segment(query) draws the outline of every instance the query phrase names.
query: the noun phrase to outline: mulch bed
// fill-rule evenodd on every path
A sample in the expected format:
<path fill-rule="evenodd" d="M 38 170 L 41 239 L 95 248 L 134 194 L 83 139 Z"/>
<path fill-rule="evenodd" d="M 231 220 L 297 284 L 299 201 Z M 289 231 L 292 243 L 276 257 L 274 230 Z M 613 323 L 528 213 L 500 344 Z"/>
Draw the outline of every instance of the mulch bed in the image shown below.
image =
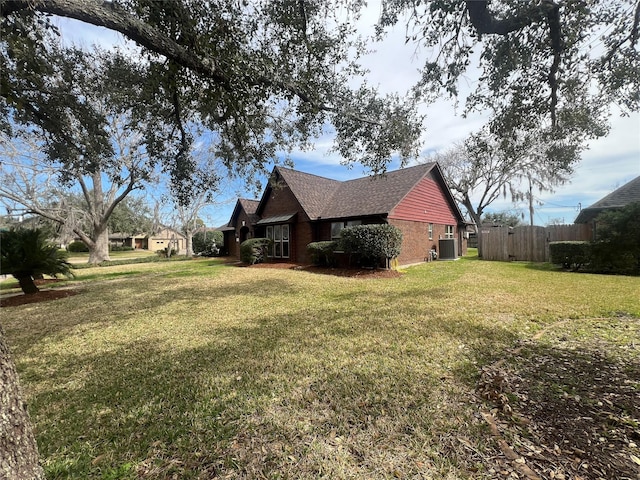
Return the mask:
<path fill-rule="evenodd" d="M 62 298 L 64 298 L 78 294 L 78 290 L 68 289 L 62 289 L 58 290 L 52 289 L 46 289 L 30 295 L 20 294 L 6 297 L 0 299 L 0 307 L 14 307 L 29 304 L 55 300 Z M 59 282 L 59 279 L 42 279 L 38 280 L 34 280 L 37 286 L 47 285 Z"/>
<path fill-rule="evenodd" d="M 283 269 L 302 270 L 313 273 L 325 275 L 366 279 L 386 279 L 399 278 L 402 274 L 396 270 L 373 269 L 351 268 L 334 268 L 295 264 L 293 263 L 260 263 L 251 266 L 248 268 L 266 268 Z"/>

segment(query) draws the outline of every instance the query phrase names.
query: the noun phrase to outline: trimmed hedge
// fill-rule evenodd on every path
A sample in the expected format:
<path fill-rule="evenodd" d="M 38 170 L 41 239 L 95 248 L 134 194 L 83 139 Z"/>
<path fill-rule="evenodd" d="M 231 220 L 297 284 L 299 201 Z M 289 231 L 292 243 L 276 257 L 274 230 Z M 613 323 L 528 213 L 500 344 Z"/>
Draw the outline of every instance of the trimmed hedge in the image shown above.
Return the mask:
<path fill-rule="evenodd" d="M 338 247 L 338 242 L 334 241 L 322 241 L 318 242 L 312 242 L 307 245 L 307 251 L 313 264 L 321 266 L 335 266 L 337 262 L 334 253 Z"/>
<path fill-rule="evenodd" d="M 549 247 L 551 263 L 562 265 L 566 269 L 578 270 L 589 263 L 591 259 L 591 246 L 590 242 L 582 241 L 559 241 L 555 242 L 550 242 Z"/>
<path fill-rule="evenodd" d="M 240 257 L 242 262 L 251 265 L 265 262 L 267 258 L 267 253 L 272 241 L 266 238 L 252 238 L 243 242 L 240 246 Z"/>
<path fill-rule="evenodd" d="M 371 224 L 369 225 L 359 225 L 345 228 L 341 231 L 340 248 L 349 254 L 358 254 L 361 264 L 368 266 L 377 266 L 381 260 L 385 260 L 385 267 L 388 268 L 390 260 L 399 256 L 401 252 L 402 240 L 402 233 L 397 227 L 387 224 Z"/>
<path fill-rule="evenodd" d="M 640 202 L 634 202 L 622 208 L 601 213 L 596 219 L 596 240 L 592 245 L 592 255 L 590 269 L 595 272 L 629 275 L 640 275 Z"/>
<path fill-rule="evenodd" d="M 84 243 L 80 241 L 72 241 L 67 247 L 67 251 L 74 253 L 85 252 L 89 252 L 89 250 L 88 246 Z"/>

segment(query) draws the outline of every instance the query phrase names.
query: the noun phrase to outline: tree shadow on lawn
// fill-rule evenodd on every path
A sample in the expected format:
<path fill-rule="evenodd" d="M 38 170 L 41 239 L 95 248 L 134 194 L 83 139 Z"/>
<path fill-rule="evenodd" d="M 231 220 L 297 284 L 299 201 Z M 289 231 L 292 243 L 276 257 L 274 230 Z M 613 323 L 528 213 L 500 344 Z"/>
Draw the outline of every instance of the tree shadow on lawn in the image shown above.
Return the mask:
<path fill-rule="evenodd" d="M 487 338 L 486 345 L 504 341 L 503 334 L 484 326 L 434 324 L 424 325 L 424 336 L 414 339 L 414 350 L 403 350 L 384 342 L 396 327 L 383 319 L 363 323 L 338 345 L 333 345 L 332 334 L 313 335 L 313 326 L 333 330 L 335 322 L 343 322 L 327 307 L 319 312 L 300 311 L 281 315 L 258 314 L 244 326 L 203 331 L 198 347 L 172 347 L 170 343 L 144 338 L 92 355 L 69 353 L 45 354 L 19 364 L 23 381 L 35 384 L 30 406 L 48 475 L 54 478 L 115 475 L 148 478 L 201 476 L 207 478 L 230 473 L 255 478 L 275 472 L 293 478 L 321 475 L 361 477 L 374 475 L 407 477 L 452 472 L 458 477 L 472 476 L 482 462 L 483 441 L 473 438 L 484 426 L 468 410 L 467 393 L 455 370 L 429 362 L 430 336 L 437 333 L 450 336 L 460 343 L 469 335 Z M 472 359 L 458 351 L 461 365 L 469 365 Z M 458 440 L 460 436 L 474 444 L 470 449 Z"/>
<path fill-rule="evenodd" d="M 497 412 L 499 433 L 542 479 L 563 478 L 599 479 L 604 478 L 639 478 L 640 474 L 640 367 L 637 354 L 631 354 L 634 346 L 624 347 L 604 344 L 600 338 L 572 342 L 562 335 L 557 341 L 543 344 L 532 340 L 525 341 L 512 351 L 504 352 L 503 360 L 484 368 L 478 386 L 478 394 Z M 503 457 L 495 468 L 502 468 L 507 463 Z"/>
<path fill-rule="evenodd" d="M 80 327 L 101 324 L 112 326 L 133 320 L 143 314 L 177 302 L 186 302 L 205 299 L 211 300 L 211 308 L 216 309 L 216 299 L 234 296 L 270 297 L 276 292 L 287 295 L 296 291 L 295 286 L 286 280 L 270 280 L 268 284 L 257 279 L 231 285 L 211 287 L 209 283 L 198 286 L 180 287 L 172 288 L 170 292 L 150 296 L 149 291 L 166 289 L 166 278 L 145 278 L 145 289 L 133 288 L 128 281 L 116 281 L 97 288 L 106 288 L 108 292 L 95 293 L 91 286 L 74 290 L 75 294 L 55 301 L 31 306 L 29 325 L 25 326 L 24 322 L 18 327 L 14 327 L 9 319 L 4 324 L 8 337 L 13 338 L 12 344 L 35 345 L 46 338 L 53 340 L 64 338 L 72 331 Z M 99 295 L 100 300 L 95 299 L 95 295 Z M 109 298 L 106 302 L 102 298 Z"/>

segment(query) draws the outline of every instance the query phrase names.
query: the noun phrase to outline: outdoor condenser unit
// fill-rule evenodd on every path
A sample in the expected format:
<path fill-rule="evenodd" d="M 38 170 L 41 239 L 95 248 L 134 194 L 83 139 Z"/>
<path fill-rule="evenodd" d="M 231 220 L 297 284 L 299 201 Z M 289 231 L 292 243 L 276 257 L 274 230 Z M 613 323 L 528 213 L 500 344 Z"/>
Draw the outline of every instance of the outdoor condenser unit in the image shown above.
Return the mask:
<path fill-rule="evenodd" d="M 450 239 L 439 239 L 439 245 L 438 260 L 455 260 L 457 257 L 457 243 L 456 239 L 452 238 Z"/>

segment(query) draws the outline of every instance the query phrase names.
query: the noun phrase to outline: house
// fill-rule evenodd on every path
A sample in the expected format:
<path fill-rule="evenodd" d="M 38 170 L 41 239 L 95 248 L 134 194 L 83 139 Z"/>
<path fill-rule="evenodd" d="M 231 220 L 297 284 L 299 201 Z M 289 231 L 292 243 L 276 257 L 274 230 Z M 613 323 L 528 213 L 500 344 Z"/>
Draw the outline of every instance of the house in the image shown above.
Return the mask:
<path fill-rule="evenodd" d="M 162 227 L 159 231 L 154 234 L 143 234 L 133 235 L 118 233 L 113 233 L 109 235 L 109 240 L 112 245 L 131 247 L 135 249 L 141 249 L 153 251 L 165 250 L 170 243 L 173 249 L 179 254 L 186 254 L 186 237 L 178 231 L 168 227 Z"/>
<path fill-rule="evenodd" d="M 398 263 L 403 264 L 422 262 L 429 259 L 432 248 L 449 259 L 463 254 L 466 247 L 465 221 L 445 182 L 439 166 L 434 162 L 372 176 L 346 181 L 339 181 L 278 166 L 274 170 L 260 200 L 239 199 L 227 225 L 222 229 L 229 255 L 239 257 L 239 246 L 246 238 L 265 237 L 274 240 L 272 260 L 305 264 L 310 262 L 306 248 L 309 243 L 337 239 L 345 226 L 388 223 L 400 229 L 403 234 L 403 244 Z"/>
<path fill-rule="evenodd" d="M 622 208 L 632 203 L 640 202 L 640 176 L 639 176 L 615 190 L 590 206 L 581 210 L 573 223 L 583 224 L 592 223 L 595 228 L 595 218 L 601 213 L 608 210 L 612 210 Z"/>

